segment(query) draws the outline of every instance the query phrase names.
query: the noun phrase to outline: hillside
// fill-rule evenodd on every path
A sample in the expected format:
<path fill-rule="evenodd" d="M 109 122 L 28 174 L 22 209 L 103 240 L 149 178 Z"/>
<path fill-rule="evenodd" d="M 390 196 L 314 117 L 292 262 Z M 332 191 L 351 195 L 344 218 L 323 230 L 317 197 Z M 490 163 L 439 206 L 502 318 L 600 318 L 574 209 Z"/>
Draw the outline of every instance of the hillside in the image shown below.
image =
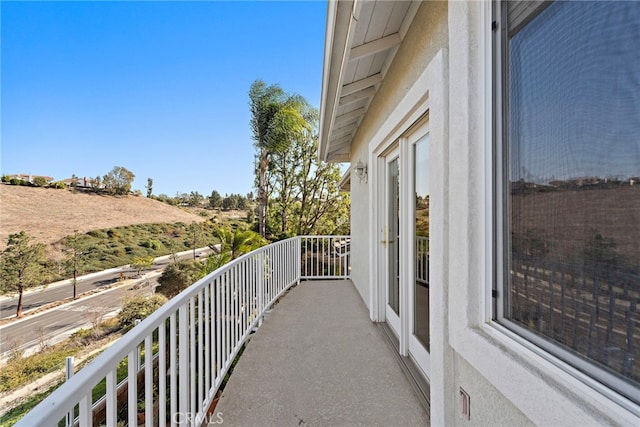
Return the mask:
<path fill-rule="evenodd" d="M 92 230 L 127 225 L 150 223 L 201 222 L 204 218 L 158 201 L 137 196 L 117 197 L 87 193 L 76 193 L 69 190 L 59 190 L 8 185 L 0 185 L 0 250 L 5 248 L 8 235 L 23 230 L 40 243 L 52 243 L 77 230 L 82 233 Z"/>

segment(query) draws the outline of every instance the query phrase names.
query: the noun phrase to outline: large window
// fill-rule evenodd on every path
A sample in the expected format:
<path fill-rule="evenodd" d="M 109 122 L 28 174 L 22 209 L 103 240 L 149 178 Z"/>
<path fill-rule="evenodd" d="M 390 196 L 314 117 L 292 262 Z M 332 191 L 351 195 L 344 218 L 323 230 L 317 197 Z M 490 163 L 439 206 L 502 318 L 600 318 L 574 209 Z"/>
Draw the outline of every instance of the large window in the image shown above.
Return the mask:
<path fill-rule="evenodd" d="M 565 364 L 582 372 L 636 403 L 640 403 L 640 2 L 605 2 L 560 1 L 552 3 L 530 2 L 506 2 L 496 6 L 496 165 L 497 295 L 496 316 L 501 323 Z"/>

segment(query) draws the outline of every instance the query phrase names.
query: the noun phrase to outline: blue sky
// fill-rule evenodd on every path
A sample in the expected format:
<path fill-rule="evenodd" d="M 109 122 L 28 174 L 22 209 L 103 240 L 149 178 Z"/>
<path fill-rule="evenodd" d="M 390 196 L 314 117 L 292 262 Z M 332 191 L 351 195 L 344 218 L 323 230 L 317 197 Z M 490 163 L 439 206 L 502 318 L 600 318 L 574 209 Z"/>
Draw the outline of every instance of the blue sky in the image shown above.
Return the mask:
<path fill-rule="evenodd" d="M 280 84 L 286 91 L 298 93 L 319 109 L 326 14 L 326 1 L 247 2 L 200 1 L 196 2 L 11 2 L 1 1 L 1 170 L 2 174 L 29 173 L 63 179 L 73 175 L 91 177 L 104 175 L 115 166 L 123 166 L 137 175 L 132 187 L 144 191 L 148 178 L 152 178 L 154 194 L 197 191 L 208 196 L 215 188 L 220 194 L 253 192 L 253 143 L 249 126 L 248 91 L 253 80 L 261 79 L 270 84 Z"/>

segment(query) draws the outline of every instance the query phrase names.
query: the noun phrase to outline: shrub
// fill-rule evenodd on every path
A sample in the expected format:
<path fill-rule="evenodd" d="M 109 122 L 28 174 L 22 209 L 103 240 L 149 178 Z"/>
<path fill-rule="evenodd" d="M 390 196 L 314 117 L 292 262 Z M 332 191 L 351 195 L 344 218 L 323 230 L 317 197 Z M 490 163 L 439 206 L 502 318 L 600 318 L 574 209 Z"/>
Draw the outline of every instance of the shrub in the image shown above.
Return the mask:
<path fill-rule="evenodd" d="M 4 174 L 6 175 L 2 175 L 1 180 L 1 182 L 6 183 L 10 182 L 11 178 L 8 175 Z"/>
<path fill-rule="evenodd" d="M 153 294 L 149 295 L 145 294 L 139 294 L 125 300 L 122 309 L 119 314 L 119 326 L 124 329 L 132 327 L 137 319 L 141 320 L 147 317 L 164 304 L 168 300 L 165 296 L 158 294 Z"/>
<path fill-rule="evenodd" d="M 27 186 L 31 184 L 27 181 L 16 178 L 13 178 L 8 182 L 12 185 L 18 185 Z"/>
<path fill-rule="evenodd" d="M 87 231 L 87 235 L 100 239 L 106 239 L 107 237 L 107 232 L 106 234 L 104 230 L 92 230 L 88 232 Z"/>
<path fill-rule="evenodd" d="M 0 372 L 0 392 L 14 389 L 41 376 L 41 374 L 54 371 L 63 367 L 65 358 L 76 353 L 78 349 L 72 346 L 61 346 L 61 347 L 8 362 Z"/>
<path fill-rule="evenodd" d="M 47 186 L 47 180 L 43 177 L 40 176 L 33 178 L 33 184 L 37 187 L 43 187 Z"/>
<path fill-rule="evenodd" d="M 157 250 L 161 249 L 163 245 L 160 241 L 155 239 L 149 238 L 140 244 L 140 246 L 141 246 L 155 250 Z"/>
<path fill-rule="evenodd" d="M 60 181 L 56 182 L 54 182 L 49 185 L 51 187 L 49 188 L 60 189 L 66 189 L 66 185 L 64 182 Z"/>
<path fill-rule="evenodd" d="M 156 289 L 157 292 L 169 298 L 171 298 L 179 293 L 198 280 L 202 275 L 202 268 L 200 263 L 192 261 L 184 261 L 168 265 L 158 280 L 159 285 Z"/>

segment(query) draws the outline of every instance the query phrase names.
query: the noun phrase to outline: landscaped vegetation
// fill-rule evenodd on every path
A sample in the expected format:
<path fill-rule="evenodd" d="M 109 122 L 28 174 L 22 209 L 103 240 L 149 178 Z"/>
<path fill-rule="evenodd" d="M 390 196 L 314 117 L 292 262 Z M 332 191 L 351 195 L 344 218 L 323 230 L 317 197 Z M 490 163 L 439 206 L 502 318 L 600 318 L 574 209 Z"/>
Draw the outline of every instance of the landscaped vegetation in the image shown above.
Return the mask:
<path fill-rule="evenodd" d="M 153 194 L 153 179 L 147 178 L 146 196 L 196 214 L 190 222 L 160 223 L 145 223 L 103 228 L 86 229 L 87 215 L 71 218 L 69 212 L 59 224 L 77 223 L 83 226 L 83 232 L 67 228 L 48 246 L 35 242 L 24 230 L 10 235 L 0 263 L 0 294 L 11 293 L 53 281 L 129 264 L 139 274 L 149 267 L 155 257 L 193 250 L 193 260 L 176 262 L 176 256 L 160 277 L 156 296 L 133 296 L 124 302 L 118 319 L 111 320 L 107 327 L 94 319 L 94 329 L 78 331 L 70 340 L 50 348 L 42 348 L 38 356 L 24 358 L 17 352 L 0 373 L 0 383 L 7 389 L 13 389 L 61 367 L 66 356 L 72 355 L 109 335 L 114 336 L 132 327 L 136 319 L 142 319 L 185 288 L 234 259 L 272 241 L 298 235 L 349 234 L 349 195 L 338 190 L 341 173 L 339 165 L 322 163 L 318 160 L 318 111 L 309 105 L 304 98 L 258 80 L 250 88 L 251 127 L 256 147 L 256 180 L 259 196 L 255 201 L 253 193 L 222 195 L 215 190 L 207 197 L 195 192 L 177 194 L 173 197 Z M 107 195 L 104 200 L 125 200 L 130 192 L 134 174 L 117 166 L 105 176 L 74 181 L 70 186 L 83 190 L 68 196 L 82 197 L 82 193 Z M 58 384 L 34 397 L 0 418 L 0 426 L 11 425 L 55 388 Z M 22 183 L 3 177 L 2 181 L 10 184 L 51 187 L 57 185 L 38 178 Z M 208 246 L 217 250 L 206 258 L 196 258 L 196 248 Z M 243 219 L 223 219 L 221 213 L 230 210 L 241 211 Z M 52 252 L 62 255 L 55 259 L 50 256 Z M 16 268 L 24 265 L 24 275 Z"/>
<path fill-rule="evenodd" d="M 60 371 L 65 365 L 66 356 L 80 356 L 81 362 L 77 364 L 76 370 L 90 362 L 111 342 L 118 338 L 131 327 L 135 319 L 144 319 L 163 304 L 167 300 L 163 296 L 144 293 L 140 293 L 125 300 L 121 313 L 115 318 L 104 321 L 96 319 L 92 328 L 78 330 L 70 338 L 50 347 L 44 343 L 36 354 L 24 357 L 21 351 L 14 349 L 10 358 L 0 370 L 0 393 L 19 389 L 52 372 Z M 54 378 L 50 383 L 42 386 L 43 392 L 30 396 L 24 401 L 0 417 L 0 427 L 11 426 L 39 402 L 51 393 L 62 384 L 59 378 Z M 119 379 L 124 378 L 126 371 L 126 363 L 119 369 Z M 104 391 L 97 387 L 94 391 L 94 395 L 104 395 Z"/>

